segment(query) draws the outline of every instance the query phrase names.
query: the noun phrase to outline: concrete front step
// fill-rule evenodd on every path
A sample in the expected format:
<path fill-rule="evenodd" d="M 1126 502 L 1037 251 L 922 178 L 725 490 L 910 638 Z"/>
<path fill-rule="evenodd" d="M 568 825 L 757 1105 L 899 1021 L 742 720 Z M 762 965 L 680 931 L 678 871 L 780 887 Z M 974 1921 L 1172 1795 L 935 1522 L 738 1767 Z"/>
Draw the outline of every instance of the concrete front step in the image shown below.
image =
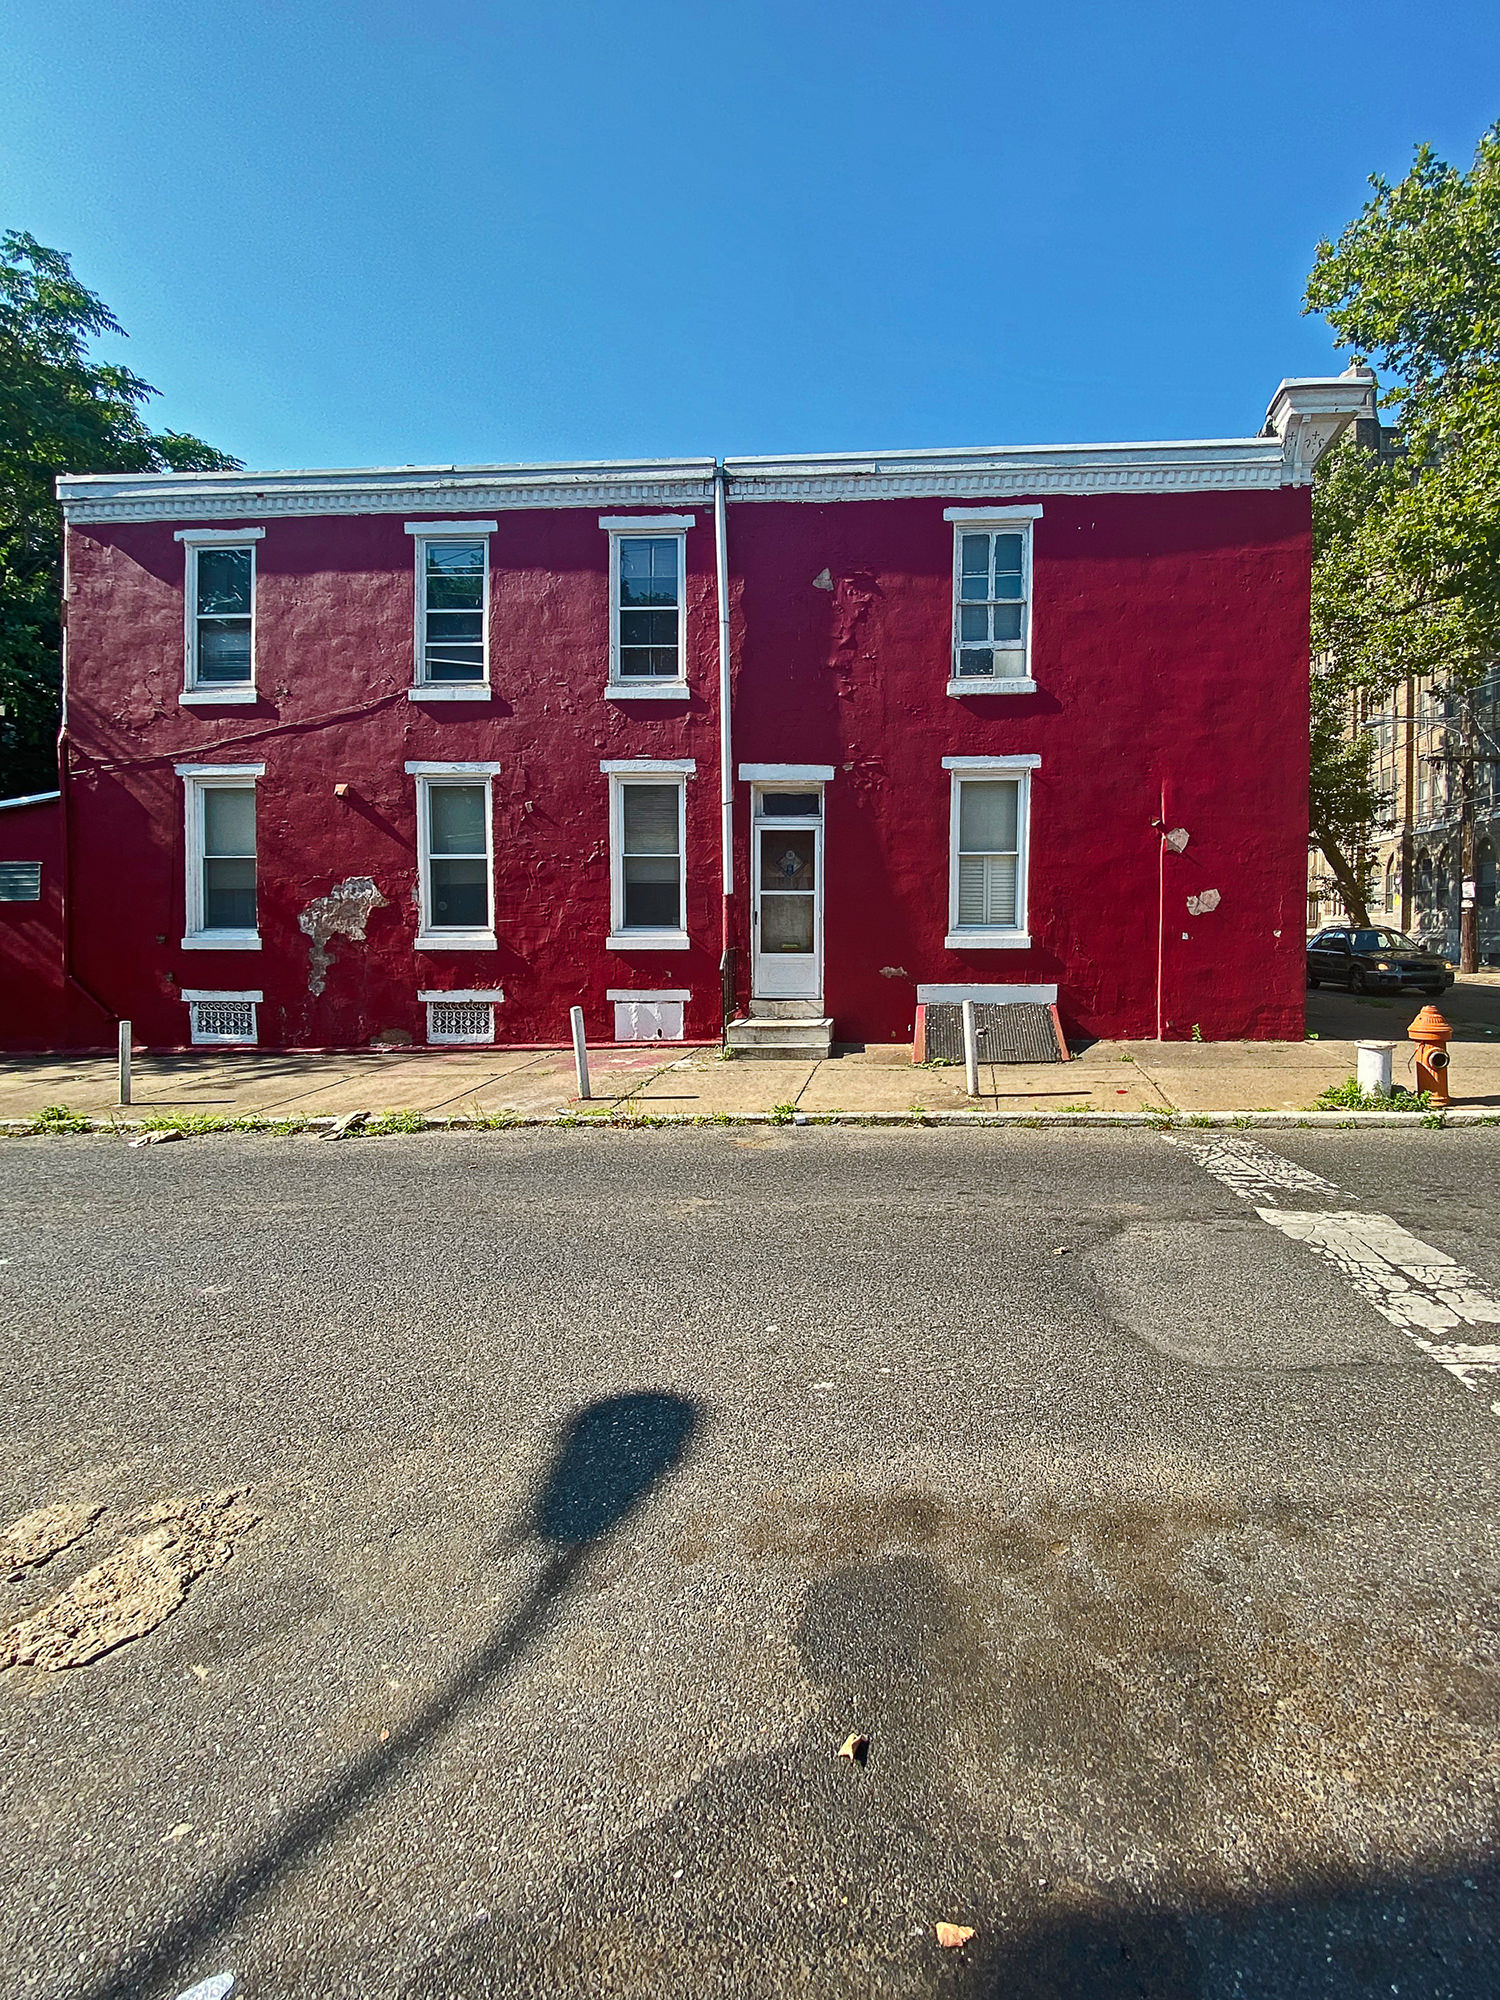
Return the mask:
<path fill-rule="evenodd" d="M 753 999 L 749 1002 L 748 1013 L 752 1020 L 764 1020 L 818 1022 L 822 1019 L 822 1001 L 817 999 L 794 998 L 790 999 Z"/>
<path fill-rule="evenodd" d="M 823 1017 L 815 1019 L 740 1018 L 730 1022 L 727 1031 L 727 1044 L 740 1057 L 789 1060 L 820 1060 L 830 1056 L 832 1043 L 832 1018 Z"/>

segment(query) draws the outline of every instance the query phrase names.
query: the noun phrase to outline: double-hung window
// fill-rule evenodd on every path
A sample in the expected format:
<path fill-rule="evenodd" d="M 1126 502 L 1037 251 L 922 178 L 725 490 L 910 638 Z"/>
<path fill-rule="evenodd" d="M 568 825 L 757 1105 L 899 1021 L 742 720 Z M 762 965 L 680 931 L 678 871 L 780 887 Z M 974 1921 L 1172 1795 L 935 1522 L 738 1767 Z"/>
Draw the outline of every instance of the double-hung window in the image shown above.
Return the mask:
<path fill-rule="evenodd" d="M 1008 758 L 956 757 L 943 760 L 951 775 L 948 949 L 1028 947 L 1028 866 L 1031 771 L 1040 760 L 1031 756 Z"/>
<path fill-rule="evenodd" d="M 946 509 L 946 518 L 954 524 L 954 608 L 949 693 L 1028 692 L 1034 688 L 1031 672 L 1032 525 L 1042 510 L 1036 506 Z"/>
<path fill-rule="evenodd" d="M 229 530 L 187 530 L 177 532 L 185 554 L 185 683 L 180 699 L 184 705 L 217 705 L 255 701 L 256 543 L 264 537 L 263 528 Z"/>
<path fill-rule="evenodd" d="M 500 767 L 493 763 L 410 763 L 405 770 L 416 779 L 420 920 L 416 946 L 420 949 L 495 950 L 491 780 Z"/>
<path fill-rule="evenodd" d="M 601 524 L 610 534 L 610 641 L 609 694 L 613 699 L 636 696 L 667 698 L 686 696 L 685 563 L 687 530 L 694 525 L 694 515 L 642 517 L 601 517 Z"/>
<path fill-rule="evenodd" d="M 615 949 L 687 949 L 685 894 L 686 779 L 695 769 L 694 760 L 611 760 L 600 766 L 610 780 L 611 932 L 607 945 Z"/>
<path fill-rule="evenodd" d="M 266 768 L 259 765 L 177 765 L 185 787 L 186 922 L 182 943 L 185 949 L 259 949 L 257 870 L 256 782 Z"/>
<path fill-rule="evenodd" d="M 489 700 L 489 536 L 499 525 L 494 521 L 406 523 L 406 532 L 414 537 L 416 624 L 413 699 Z"/>

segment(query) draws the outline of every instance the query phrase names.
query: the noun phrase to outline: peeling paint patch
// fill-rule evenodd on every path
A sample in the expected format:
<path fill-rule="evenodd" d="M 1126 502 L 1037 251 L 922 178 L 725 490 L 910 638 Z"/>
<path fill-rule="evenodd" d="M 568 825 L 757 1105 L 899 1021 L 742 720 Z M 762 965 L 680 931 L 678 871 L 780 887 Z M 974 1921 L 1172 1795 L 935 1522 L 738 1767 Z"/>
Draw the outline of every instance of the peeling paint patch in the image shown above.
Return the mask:
<path fill-rule="evenodd" d="M 1221 900 L 1220 892 L 1215 889 L 1209 889 L 1187 898 L 1186 905 L 1189 914 L 1196 917 L 1216 910 Z"/>
<path fill-rule="evenodd" d="M 333 960 L 329 942 L 334 936 L 341 935 L 361 942 L 365 941 L 367 921 L 375 909 L 386 906 L 387 901 L 371 877 L 350 877 L 308 905 L 299 915 L 299 926 L 311 939 L 308 991 L 314 997 L 320 996 L 325 989 L 327 968 Z"/>
<path fill-rule="evenodd" d="M 888 979 L 905 979 L 910 977 L 905 967 L 888 965 L 880 968 L 880 977 Z"/>
<path fill-rule="evenodd" d="M 831 593 L 835 586 L 829 569 L 825 567 L 813 580 L 812 587 L 818 590 Z"/>

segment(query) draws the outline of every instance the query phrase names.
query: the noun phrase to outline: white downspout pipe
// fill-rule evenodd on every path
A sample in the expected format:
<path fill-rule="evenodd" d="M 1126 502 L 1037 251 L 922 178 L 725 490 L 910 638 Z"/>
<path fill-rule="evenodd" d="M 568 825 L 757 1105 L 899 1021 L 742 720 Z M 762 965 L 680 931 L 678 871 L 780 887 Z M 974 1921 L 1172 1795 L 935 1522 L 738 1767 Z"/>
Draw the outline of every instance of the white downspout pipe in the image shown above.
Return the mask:
<path fill-rule="evenodd" d="M 726 478 L 723 462 L 715 460 L 714 503 L 719 682 L 718 686 L 722 877 L 721 988 L 723 1020 L 726 1030 L 734 1008 L 732 904 L 734 889 L 732 724 L 731 720 L 731 651 L 728 579 Z"/>

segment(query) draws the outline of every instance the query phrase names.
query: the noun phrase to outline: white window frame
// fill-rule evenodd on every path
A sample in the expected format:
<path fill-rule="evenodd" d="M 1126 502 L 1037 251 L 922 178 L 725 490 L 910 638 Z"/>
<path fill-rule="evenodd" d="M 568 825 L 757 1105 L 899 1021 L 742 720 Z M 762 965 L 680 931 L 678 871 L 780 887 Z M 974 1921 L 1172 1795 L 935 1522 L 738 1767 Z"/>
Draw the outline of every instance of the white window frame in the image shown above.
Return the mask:
<path fill-rule="evenodd" d="M 405 772 L 416 780 L 419 923 L 414 949 L 426 951 L 457 950 L 496 950 L 493 820 L 493 777 L 502 769 L 498 762 L 407 762 Z M 440 784 L 484 785 L 486 858 L 490 926 L 482 929 L 433 928 L 431 918 L 429 789 Z"/>
<path fill-rule="evenodd" d="M 258 1008 L 263 1002 L 263 991 L 242 991 L 181 989 L 179 998 L 189 1006 L 190 1046 L 258 1046 Z M 251 1031 L 247 1037 L 200 1032 L 197 1017 L 197 1007 L 204 1004 L 210 1005 L 233 1004 L 246 1004 L 250 1007 Z"/>
<path fill-rule="evenodd" d="M 953 602 L 947 688 L 949 696 L 1030 694 L 1038 689 L 1033 673 L 1033 557 L 1034 523 L 1043 516 L 1040 504 L 1008 506 L 955 507 L 944 510 L 944 519 L 954 527 L 952 590 Z M 1023 632 L 1021 641 L 1004 649 L 1018 652 L 1025 668 L 1022 676 L 959 676 L 958 665 L 960 646 L 962 537 L 967 533 L 1021 533 L 1022 542 Z"/>
<path fill-rule="evenodd" d="M 176 530 L 175 538 L 184 548 L 184 682 L 178 705 L 191 706 L 251 705 L 260 699 L 257 684 L 258 660 L 258 561 L 256 544 L 264 538 L 265 527 Z M 198 558 L 200 550 L 223 550 L 246 547 L 250 554 L 250 676 L 245 683 L 198 683 Z"/>
<path fill-rule="evenodd" d="M 491 561 L 490 536 L 499 530 L 497 520 L 477 521 L 410 521 L 403 524 L 414 545 L 414 643 L 412 684 L 407 691 L 409 700 L 488 702 L 492 700 L 490 634 L 491 610 Z M 484 581 L 481 629 L 482 645 L 482 678 L 475 682 L 438 682 L 426 678 L 426 550 L 432 542 L 481 541 L 484 553 Z"/>
<path fill-rule="evenodd" d="M 1029 928 L 1029 867 L 1031 836 L 1031 774 L 1040 764 L 1040 757 L 1034 754 L 1005 757 L 959 756 L 943 758 L 943 768 L 950 773 L 949 848 L 949 912 L 945 949 L 964 951 L 979 949 L 1026 949 L 1032 944 Z M 961 786 L 965 781 L 1018 780 L 1017 819 L 1017 905 L 1015 926 L 999 928 L 959 928 L 959 823 Z"/>
<path fill-rule="evenodd" d="M 497 987 L 486 989 L 436 989 L 419 991 L 418 998 L 426 1009 L 427 1021 L 426 1040 L 428 1046 L 493 1046 L 496 1038 L 495 1007 L 504 1000 L 503 990 Z M 446 1035 L 433 1031 L 433 1007 L 442 1004 L 473 1005 L 487 1008 L 489 1016 L 489 1031 L 480 1036 Z"/>
<path fill-rule="evenodd" d="M 694 514 L 639 516 L 599 516 L 599 525 L 609 536 L 609 662 L 606 699 L 631 699 L 682 700 L 688 695 L 687 648 L 686 534 L 697 525 Z M 622 677 L 620 666 L 620 542 L 622 538 L 645 537 L 678 541 L 679 612 L 678 669 L 676 677 L 648 680 Z"/>
<path fill-rule="evenodd" d="M 205 856 L 203 797 L 211 789 L 249 789 L 254 793 L 266 769 L 265 763 L 238 765 L 176 764 L 175 772 L 184 782 L 185 924 L 181 945 L 183 950 L 259 950 L 263 947 L 259 928 L 211 930 L 204 929 L 203 879 Z M 257 795 L 257 918 L 259 914 L 259 836 Z"/>
<path fill-rule="evenodd" d="M 609 781 L 610 929 L 605 948 L 618 951 L 688 950 L 686 798 L 688 779 L 696 774 L 695 759 L 602 760 L 600 768 Z M 623 794 L 631 782 L 653 784 L 675 781 L 678 791 L 679 885 L 680 924 L 677 928 L 624 929 L 624 895 Z"/>

